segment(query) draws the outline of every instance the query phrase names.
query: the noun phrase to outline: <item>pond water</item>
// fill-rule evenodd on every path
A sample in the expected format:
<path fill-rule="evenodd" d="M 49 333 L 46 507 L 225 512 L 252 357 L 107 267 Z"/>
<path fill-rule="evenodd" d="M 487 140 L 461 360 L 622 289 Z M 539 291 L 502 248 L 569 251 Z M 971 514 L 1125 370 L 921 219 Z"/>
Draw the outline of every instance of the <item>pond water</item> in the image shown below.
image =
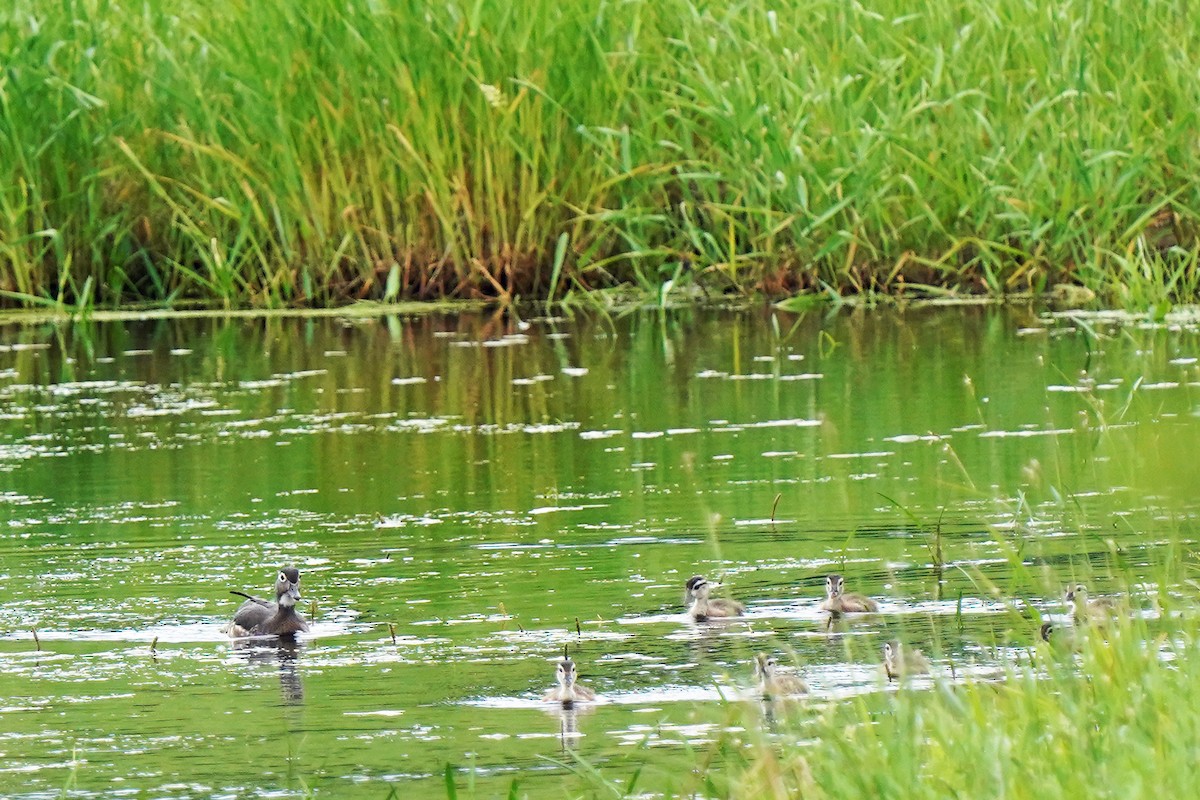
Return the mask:
<path fill-rule="evenodd" d="M 561 794 L 592 766 L 622 785 L 641 769 L 645 785 L 696 766 L 705 742 L 745 717 L 729 713 L 750 696 L 752 654 L 767 650 L 799 665 L 812 690 L 809 708 L 889 691 L 879 669 L 881 641 L 898 636 L 929 653 L 936 673 L 963 679 L 992 674 L 1030 642 L 1039 614 L 1063 615 L 1062 586 L 1086 578 L 1097 595 L 1146 580 L 1164 560 L 1190 558 L 1198 505 L 1194 456 L 1200 449 L 1200 337 L 1192 323 L 1153 325 L 1045 314 L 1024 308 L 958 308 L 795 315 L 772 309 L 656 311 L 565 319 L 475 315 L 369 319 L 198 320 L 0 328 L 0 795 L 20 797 L 387 797 L 392 790 L 445 797 L 447 770 L 461 795 Z M 229 589 L 268 594 L 280 565 L 301 568 L 304 611 L 315 623 L 295 649 L 232 645 L 220 630 L 240 602 Z M 682 614 L 683 582 L 701 572 L 749 606 L 744 620 L 698 625 Z M 540 703 L 565 646 L 602 702 L 570 714 Z M 818 608 L 828 571 L 881 601 L 881 613 L 832 626 Z M 938 532 L 945 567 L 933 565 Z"/>

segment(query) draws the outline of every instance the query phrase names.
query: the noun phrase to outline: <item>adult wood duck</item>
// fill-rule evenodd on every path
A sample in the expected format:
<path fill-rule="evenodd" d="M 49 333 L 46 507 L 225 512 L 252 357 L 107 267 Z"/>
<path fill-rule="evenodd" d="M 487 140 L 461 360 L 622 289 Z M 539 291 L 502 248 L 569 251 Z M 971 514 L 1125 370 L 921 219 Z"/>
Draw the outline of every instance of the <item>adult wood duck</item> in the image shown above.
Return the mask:
<path fill-rule="evenodd" d="M 233 637 L 268 635 L 292 638 L 299 632 L 308 632 L 309 626 L 296 610 L 295 605 L 301 598 L 299 589 L 300 573 L 295 567 L 286 567 L 280 570 L 275 585 L 275 603 L 237 590 L 230 592 L 247 598 L 226 628 L 226 632 Z"/>

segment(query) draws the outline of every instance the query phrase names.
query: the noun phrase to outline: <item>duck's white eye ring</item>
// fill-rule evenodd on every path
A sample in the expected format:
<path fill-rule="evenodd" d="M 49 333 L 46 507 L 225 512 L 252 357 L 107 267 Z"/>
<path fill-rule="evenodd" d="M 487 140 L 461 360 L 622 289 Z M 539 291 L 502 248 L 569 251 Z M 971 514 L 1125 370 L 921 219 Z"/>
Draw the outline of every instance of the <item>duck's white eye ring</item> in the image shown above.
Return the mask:
<path fill-rule="evenodd" d="M 287 582 L 289 580 L 288 579 L 285 573 L 281 572 L 279 575 L 279 581 L 283 582 Z"/>

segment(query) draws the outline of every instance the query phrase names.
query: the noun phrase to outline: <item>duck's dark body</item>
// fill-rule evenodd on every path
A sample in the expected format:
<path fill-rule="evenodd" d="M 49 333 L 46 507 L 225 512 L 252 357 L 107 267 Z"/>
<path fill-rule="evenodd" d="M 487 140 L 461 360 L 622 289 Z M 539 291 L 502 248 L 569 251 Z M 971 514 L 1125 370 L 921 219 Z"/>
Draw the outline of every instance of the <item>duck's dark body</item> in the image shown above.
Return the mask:
<path fill-rule="evenodd" d="M 280 636 L 293 635 L 298 632 L 306 632 L 310 629 L 307 623 L 292 606 L 281 606 L 257 597 L 251 597 L 236 612 L 230 628 L 231 635 L 237 636 L 258 635 L 276 635 Z"/>
<path fill-rule="evenodd" d="M 298 570 L 294 568 L 284 568 L 280 572 L 276 585 L 276 601 L 272 602 L 258 597 L 234 592 L 248 598 L 235 613 L 233 620 L 227 627 L 227 632 L 233 637 L 267 635 L 292 638 L 297 632 L 308 632 L 309 626 L 296 610 L 295 605 L 300 598 L 298 585 L 300 578 Z"/>

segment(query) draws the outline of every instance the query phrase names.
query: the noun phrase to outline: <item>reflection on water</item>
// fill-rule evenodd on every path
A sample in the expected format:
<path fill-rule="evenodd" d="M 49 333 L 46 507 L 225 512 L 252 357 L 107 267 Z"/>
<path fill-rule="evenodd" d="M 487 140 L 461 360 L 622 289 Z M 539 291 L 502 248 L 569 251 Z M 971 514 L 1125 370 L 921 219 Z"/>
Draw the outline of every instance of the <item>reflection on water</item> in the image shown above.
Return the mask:
<path fill-rule="evenodd" d="M 565 753 L 578 747 L 578 739 L 585 735 L 579 730 L 579 717 L 589 715 L 593 710 L 592 705 L 576 704 L 566 708 L 560 704 L 554 704 L 547 711 L 548 715 L 558 722 L 558 734 L 562 752 Z"/>
<path fill-rule="evenodd" d="M 304 646 L 292 638 L 264 637 L 246 637 L 231 640 L 233 652 L 249 664 L 264 664 L 277 667 L 282 699 L 285 704 L 292 705 L 299 704 L 304 698 L 304 691 L 298 663 Z"/>
<path fill-rule="evenodd" d="M 519 324 L 509 315 L 373 320 L 194 321 L 0 329 L 0 626 L 1 795 L 56 796 L 69 777 L 96 795 L 138 791 L 159 797 L 267 794 L 385 797 L 388 785 L 417 780 L 425 793 L 443 793 L 446 765 L 469 766 L 484 792 L 505 793 L 514 777 L 536 795 L 569 792 L 564 750 L 627 781 L 652 752 L 661 769 L 688 769 L 697 747 L 731 726 L 728 707 L 757 705 L 751 659 L 760 649 L 782 654 L 811 687 L 795 713 L 818 713 L 822 704 L 891 691 L 880 667 L 881 643 L 894 637 L 926 652 L 939 679 L 987 680 L 1028 652 L 1042 616 L 1069 626 L 1062 588 L 1085 578 L 1098 597 L 1192 551 L 1197 502 L 1190 470 L 1200 439 L 1200 343 L 1193 322 L 1141 327 L 1036 315 L 1024 309 L 966 309 L 796 316 L 768 310 L 636 312 L 620 318 L 535 318 Z M 311 632 L 290 649 L 269 641 L 231 642 L 219 632 L 236 607 L 228 586 L 254 586 L 280 565 L 296 564 L 316 605 Z M 693 623 L 680 600 L 688 576 L 703 573 L 748 608 L 740 619 Z M 565 644 L 599 701 L 567 712 L 540 702 Z M 879 601 L 879 613 L 833 620 L 820 609 L 828 572 Z M 1172 587 L 1146 585 L 1132 607 L 1150 616 Z M 792 710 L 764 707 L 764 724 Z"/>

